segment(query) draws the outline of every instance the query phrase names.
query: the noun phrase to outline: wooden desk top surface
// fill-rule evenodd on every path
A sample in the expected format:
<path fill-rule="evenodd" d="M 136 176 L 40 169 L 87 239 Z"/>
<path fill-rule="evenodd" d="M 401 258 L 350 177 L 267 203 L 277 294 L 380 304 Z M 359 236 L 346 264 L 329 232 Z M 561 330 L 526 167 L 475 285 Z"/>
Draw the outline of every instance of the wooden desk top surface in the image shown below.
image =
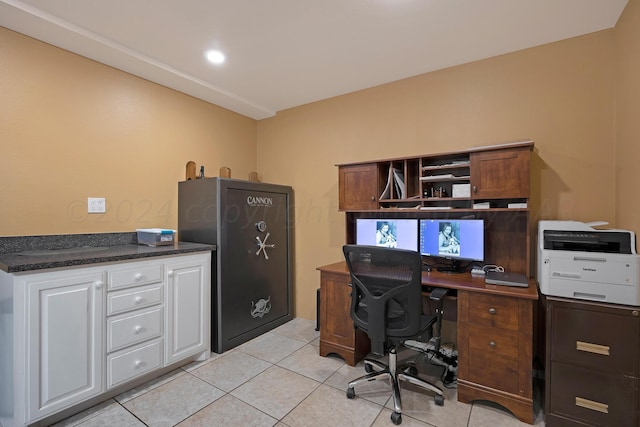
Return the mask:
<path fill-rule="evenodd" d="M 457 274 L 452 274 L 442 273 L 434 270 L 429 272 L 423 270 L 422 277 L 422 285 L 429 286 L 479 292 L 512 297 L 538 300 L 538 295 L 537 286 L 535 280 L 530 279 L 528 288 L 486 284 L 483 276 L 473 276 L 469 273 Z M 342 274 L 349 275 L 347 264 L 344 260 L 339 262 L 319 267 L 316 269 L 323 272 Z"/>

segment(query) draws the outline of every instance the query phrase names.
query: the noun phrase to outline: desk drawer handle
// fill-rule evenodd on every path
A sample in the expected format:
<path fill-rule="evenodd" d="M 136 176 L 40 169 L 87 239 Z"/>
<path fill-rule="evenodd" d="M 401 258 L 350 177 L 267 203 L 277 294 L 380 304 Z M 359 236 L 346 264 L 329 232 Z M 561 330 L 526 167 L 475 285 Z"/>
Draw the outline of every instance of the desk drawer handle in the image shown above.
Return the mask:
<path fill-rule="evenodd" d="M 610 354 L 610 347 L 608 346 L 599 345 L 580 341 L 576 341 L 576 350 L 588 352 L 602 355 L 609 356 Z"/>
<path fill-rule="evenodd" d="M 490 341 L 489 344 L 490 347 L 492 348 L 496 348 L 496 342 L 494 341 Z"/>
<path fill-rule="evenodd" d="M 488 311 L 490 314 L 494 315 L 498 312 L 497 311 L 496 309 L 492 307 L 493 308 L 489 308 Z"/>
<path fill-rule="evenodd" d="M 601 403 L 578 397 L 575 397 L 575 404 L 576 406 L 596 411 L 607 414 L 608 412 L 608 404 Z"/>

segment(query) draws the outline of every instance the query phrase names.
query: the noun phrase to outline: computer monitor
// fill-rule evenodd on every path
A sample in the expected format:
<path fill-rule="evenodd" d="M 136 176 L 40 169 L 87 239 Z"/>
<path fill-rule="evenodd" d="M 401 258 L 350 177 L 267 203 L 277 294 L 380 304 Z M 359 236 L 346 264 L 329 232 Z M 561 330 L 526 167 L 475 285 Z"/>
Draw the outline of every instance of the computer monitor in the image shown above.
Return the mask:
<path fill-rule="evenodd" d="M 421 219 L 419 225 L 419 247 L 421 255 L 425 256 L 445 258 L 452 260 L 452 265 L 448 267 L 438 267 L 438 271 L 461 272 L 465 270 L 458 264 L 458 260 L 473 261 L 484 261 L 484 221 L 480 219 Z"/>
<path fill-rule="evenodd" d="M 378 246 L 403 249 L 418 251 L 418 219 L 367 218 L 356 218 L 356 244 Z"/>

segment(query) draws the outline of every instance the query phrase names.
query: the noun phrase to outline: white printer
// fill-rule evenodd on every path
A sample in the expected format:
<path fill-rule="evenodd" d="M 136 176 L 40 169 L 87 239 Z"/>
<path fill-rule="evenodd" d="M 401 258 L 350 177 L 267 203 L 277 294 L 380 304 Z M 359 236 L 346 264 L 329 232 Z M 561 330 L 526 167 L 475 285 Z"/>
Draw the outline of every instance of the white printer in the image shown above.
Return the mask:
<path fill-rule="evenodd" d="M 540 221 L 538 225 L 538 267 L 537 276 L 542 294 L 611 303 L 640 306 L 640 256 L 636 254 L 634 232 L 625 230 L 597 230 L 584 223 L 573 221 Z"/>

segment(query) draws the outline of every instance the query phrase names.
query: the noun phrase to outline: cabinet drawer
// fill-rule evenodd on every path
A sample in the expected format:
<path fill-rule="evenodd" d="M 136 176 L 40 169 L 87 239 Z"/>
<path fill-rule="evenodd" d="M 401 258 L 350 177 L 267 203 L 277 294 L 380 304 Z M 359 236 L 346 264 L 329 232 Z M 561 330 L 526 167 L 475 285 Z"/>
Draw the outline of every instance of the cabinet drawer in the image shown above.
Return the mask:
<path fill-rule="evenodd" d="M 638 338 L 640 334 L 640 322 L 638 318 L 630 315 L 624 309 L 617 312 L 606 312 L 588 309 L 580 309 L 553 305 L 551 321 L 553 325 L 550 340 L 551 360 L 579 364 L 592 367 L 610 372 L 638 376 L 640 352 Z"/>
<path fill-rule="evenodd" d="M 150 343 L 112 355 L 107 358 L 107 388 L 112 388 L 124 382 L 151 371 L 158 368 L 162 367 L 163 363 L 162 358 L 163 351 L 162 340 L 157 340 Z"/>
<path fill-rule="evenodd" d="M 143 285 L 161 282 L 163 279 L 163 265 L 158 263 L 138 263 L 140 264 L 128 266 L 127 268 L 119 269 L 109 272 L 108 279 L 108 286 L 110 290 L 133 286 Z"/>
<path fill-rule="evenodd" d="M 478 325 L 494 327 L 518 331 L 518 302 L 516 299 L 492 295 L 474 294 L 469 296 L 471 310 L 469 310 L 469 323 L 472 325 Z"/>
<path fill-rule="evenodd" d="M 514 359 L 518 358 L 518 335 L 517 331 L 473 325 L 469 325 L 469 350 L 473 351 L 489 353 L 494 357 Z"/>
<path fill-rule="evenodd" d="M 151 286 L 132 289 L 109 294 L 107 298 L 107 315 L 112 315 L 132 310 L 146 307 L 161 303 L 162 301 L 162 285 L 151 285 Z"/>
<path fill-rule="evenodd" d="M 163 306 L 119 316 L 108 319 L 107 324 L 107 351 L 109 352 L 162 335 L 162 307 Z"/>
<path fill-rule="evenodd" d="M 572 366 L 558 362 L 551 362 L 551 373 L 550 402 L 546 402 L 550 413 L 562 416 L 596 426 L 636 426 L 639 404 L 638 379 Z"/>

